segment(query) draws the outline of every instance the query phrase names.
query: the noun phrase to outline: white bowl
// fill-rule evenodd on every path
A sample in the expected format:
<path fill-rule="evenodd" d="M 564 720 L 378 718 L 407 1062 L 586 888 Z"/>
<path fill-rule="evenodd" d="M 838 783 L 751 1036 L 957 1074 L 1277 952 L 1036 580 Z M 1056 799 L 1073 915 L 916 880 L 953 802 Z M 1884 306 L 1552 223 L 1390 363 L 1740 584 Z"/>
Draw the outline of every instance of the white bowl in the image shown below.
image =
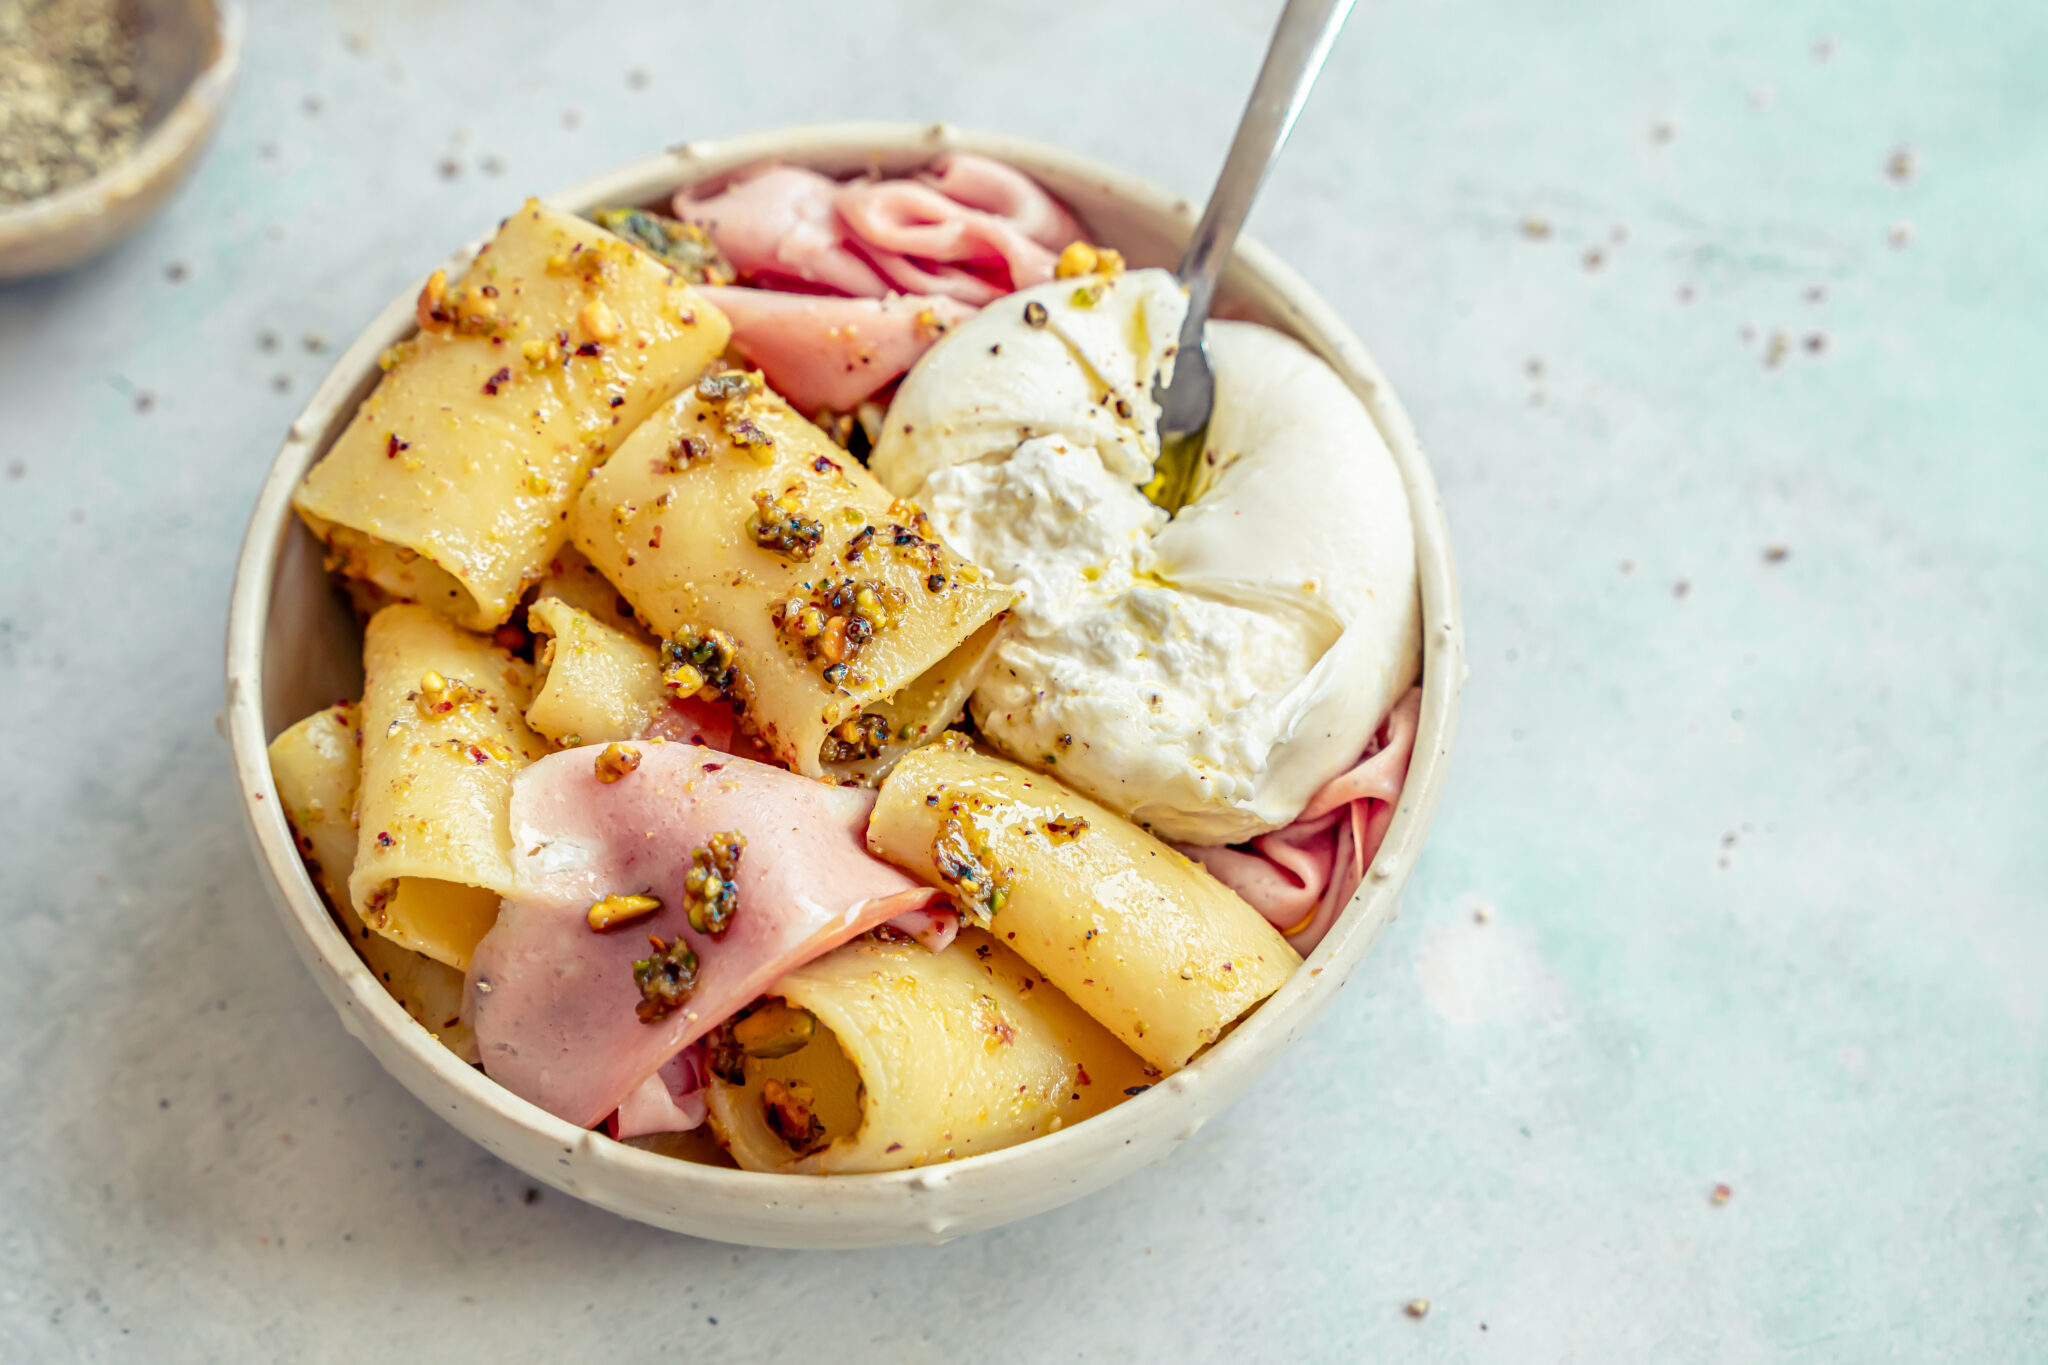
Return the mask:
<path fill-rule="evenodd" d="M 257 501 L 240 555 L 231 602 L 227 648 L 227 726 L 251 835 L 285 929 L 346 1026 L 412 1094 L 494 1154 L 561 1191 L 645 1223 L 722 1241 L 779 1247 L 834 1248 L 944 1240 L 1049 1210 L 1163 1158 L 1238 1094 L 1322 1014 L 1389 921 L 1427 834 L 1444 782 L 1465 669 L 1460 611 L 1446 527 L 1434 481 L 1406 415 L 1356 338 L 1304 282 L 1255 242 L 1241 241 L 1221 293 L 1232 312 L 1289 331 L 1338 369 L 1365 403 L 1392 450 L 1408 490 L 1416 532 L 1425 636 L 1424 692 L 1418 737 L 1399 811 L 1360 891 L 1300 972 L 1203 1058 L 1137 1097 L 1094 1119 L 1006 1150 L 920 1170 L 823 1178 L 749 1173 L 657 1156 L 564 1123 L 459 1062 L 399 1007 L 356 956 L 308 879 L 279 806 L 266 758 L 266 741 L 302 716 L 360 688 L 360 631 L 321 569 L 321 549 L 290 512 L 290 494 L 376 381 L 378 354 L 413 331 L 413 293 L 396 298 L 341 357 L 290 430 Z M 860 124 L 794 128 L 684 146 L 597 176 L 551 199 L 567 210 L 652 201 L 675 188 L 774 157 L 837 173 L 911 168 L 948 149 L 990 154 L 1030 173 L 1073 208 L 1098 240 L 1117 246 L 1136 264 L 1173 264 L 1193 222 L 1189 204 L 1133 176 L 1047 145 L 940 125 Z"/>
<path fill-rule="evenodd" d="M 157 212 L 194 166 L 216 126 L 238 72 L 245 20 L 242 0 L 143 0 L 139 7 L 143 28 L 139 81 L 163 111 L 130 155 L 88 180 L 45 197 L 0 208 L 0 281 L 37 276 L 74 266 L 112 247 Z"/>

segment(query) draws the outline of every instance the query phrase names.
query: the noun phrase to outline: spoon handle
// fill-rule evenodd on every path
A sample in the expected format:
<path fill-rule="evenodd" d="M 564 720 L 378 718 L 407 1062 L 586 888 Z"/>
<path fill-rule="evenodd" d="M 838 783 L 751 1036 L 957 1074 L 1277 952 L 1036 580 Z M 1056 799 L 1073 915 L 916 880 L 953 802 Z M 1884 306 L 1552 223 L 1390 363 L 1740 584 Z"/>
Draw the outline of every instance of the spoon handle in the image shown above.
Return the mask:
<path fill-rule="evenodd" d="M 1182 351 L 1197 350 L 1218 282 L 1260 185 L 1306 101 L 1310 89 L 1356 0 L 1288 0 L 1229 152 L 1202 217 L 1188 245 L 1177 272 L 1189 295 L 1189 307 L 1181 338 Z"/>

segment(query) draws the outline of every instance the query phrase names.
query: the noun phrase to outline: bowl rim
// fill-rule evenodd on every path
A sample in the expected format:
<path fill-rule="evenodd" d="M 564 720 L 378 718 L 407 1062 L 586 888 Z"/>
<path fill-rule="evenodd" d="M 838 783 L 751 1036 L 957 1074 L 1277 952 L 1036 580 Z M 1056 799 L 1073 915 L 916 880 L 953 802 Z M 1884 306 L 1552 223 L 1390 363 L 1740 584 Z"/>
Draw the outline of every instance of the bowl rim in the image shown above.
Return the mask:
<path fill-rule="evenodd" d="M 1462 623 L 1448 529 L 1433 477 L 1409 419 L 1366 350 L 1319 294 L 1267 249 L 1242 236 L 1229 273 L 1266 292 L 1283 315 L 1273 319 L 1331 362 L 1366 405 L 1402 472 L 1415 529 L 1424 651 L 1423 697 L 1416 746 L 1394 820 L 1359 890 L 1300 969 L 1228 1036 L 1186 1068 L 1092 1119 L 1009 1147 L 939 1165 L 889 1172 L 815 1176 L 742 1171 L 664 1156 L 576 1127 L 523 1100 L 456 1056 L 406 1013 L 357 956 L 305 871 L 271 781 L 263 706 L 263 653 L 278 564 L 294 525 L 291 492 L 337 432 L 337 417 L 387 347 L 409 330 L 417 284 L 389 303 L 342 354 L 291 425 L 254 502 L 237 561 L 227 623 L 224 730 L 233 754 L 244 820 L 280 918 L 352 1034 L 373 1028 L 441 1086 L 540 1143 L 676 1192 L 777 1201 L 801 1194 L 794 1221 L 840 1218 L 839 1202 L 870 1206 L 944 1185 L 989 1187 L 1035 1177 L 1044 1186 L 1078 1183 L 1070 1164 L 1150 1138 L 1153 1125 L 1189 1110 L 1197 1089 L 1236 1094 L 1315 1021 L 1398 910 L 1398 898 L 1427 834 L 1445 783 L 1465 673 Z M 973 151 L 1018 165 L 1035 177 L 1090 182 L 1185 234 L 1195 222 L 1191 203 L 1130 173 L 1048 143 L 943 124 L 839 123 L 786 127 L 677 146 L 593 176 L 542 199 L 574 212 L 608 201 L 642 202 L 657 193 L 774 157 L 807 162 Z M 664 1221 L 606 1199 L 556 1169 L 537 1169 L 508 1156 L 537 1178 L 628 1216 Z M 451 270 L 472 256 L 481 238 L 450 256 Z M 1190 1137 L 1206 1116 L 1197 1116 L 1177 1136 Z"/>
<path fill-rule="evenodd" d="M 194 75 L 165 114 L 129 155 L 89 178 L 55 193 L 0 208 L 0 246 L 27 241 L 104 211 L 116 201 L 140 192 L 170 170 L 194 143 L 207 138 L 235 82 L 243 52 L 246 21 L 245 0 L 206 0 L 213 14 L 211 37 L 214 47 L 211 59 Z"/>

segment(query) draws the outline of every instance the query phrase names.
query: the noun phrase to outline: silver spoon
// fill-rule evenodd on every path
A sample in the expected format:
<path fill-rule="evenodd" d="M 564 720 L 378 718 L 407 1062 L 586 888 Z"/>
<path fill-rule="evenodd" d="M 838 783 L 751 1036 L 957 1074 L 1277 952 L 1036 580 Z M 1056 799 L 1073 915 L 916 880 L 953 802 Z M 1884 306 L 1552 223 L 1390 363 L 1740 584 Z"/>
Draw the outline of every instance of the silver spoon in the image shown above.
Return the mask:
<path fill-rule="evenodd" d="M 1176 272 L 1188 295 L 1189 307 L 1181 333 L 1171 383 L 1154 392 L 1161 406 L 1160 435 L 1162 449 L 1199 434 L 1209 420 L 1214 394 L 1213 380 L 1201 341 L 1219 280 L 1259 187 L 1293 126 L 1355 0 L 1288 0 L 1213 192 Z"/>

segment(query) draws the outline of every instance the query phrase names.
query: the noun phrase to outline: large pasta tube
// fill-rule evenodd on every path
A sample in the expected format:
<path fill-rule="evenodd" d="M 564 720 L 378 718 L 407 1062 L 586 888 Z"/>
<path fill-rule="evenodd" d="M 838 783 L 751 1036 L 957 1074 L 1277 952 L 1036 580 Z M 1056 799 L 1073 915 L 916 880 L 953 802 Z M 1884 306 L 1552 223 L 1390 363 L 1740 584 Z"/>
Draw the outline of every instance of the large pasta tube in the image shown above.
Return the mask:
<path fill-rule="evenodd" d="M 544 597 L 528 607 L 527 622 L 536 635 L 548 637 L 541 656 L 543 668 L 540 684 L 525 716 L 529 727 L 564 745 L 607 743 L 638 737 L 671 706 L 655 648 L 554 597 Z"/>
<path fill-rule="evenodd" d="M 565 512 L 590 469 L 604 460 L 635 427 L 721 353 L 731 330 L 723 316 L 662 263 L 593 224 L 530 200 L 502 226 L 457 285 L 437 272 L 419 298 L 420 335 L 398 348 L 386 374 L 294 496 L 297 508 L 346 573 L 373 581 L 396 597 L 428 604 L 474 629 L 502 624 L 565 538 Z"/>
<path fill-rule="evenodd" d="M 601 623 L 646 643 L 651 643 L 651 639 L 633 613 L 631 606 L 593 564 L 574 546 L 565 542 L 550 560 L 535 590 L 535 601 L 553 597 L 585 613 Z"/>
<path fill-rule="evenodd" d="M 696 643 L 699 672 L 740 699 L 765 745 L 788 766 L 809 776 L 871 777 L 903 750 L 945 727 L 963 702 L 1000 616 L 1016 595 L 946 549 L 915 506 L 892 498 L 861 466 L 750 374 L 712 375 L 646 421 L 590 482 L 570 516 L 573 540 L 658 634 Z"/>
<path fill-rule="evenodd" d="M 466 969 L 474 947 L 495 920 L 499 899 L 511 889 L 509 805 L 512 776 L 548 750 L 521 718 L 531 687 L 531 666 L 424 606 L 396 603 L 377 612 L 366 628 L 362 782 L 357 804 L 359 848 L 349 884 L 354 905 L 368 927 L 458 970 Z"/>
<path fill-rule="evenodd" d="M 741 1065 L 744 1083 L 713 1075 L 707 1099 L 711 1120 L 734 1158 L 744 1169 L 816 1174 L 900 1169 L 993 1151 L 1085 1119 L 1120 1101 L 1146 1079 L 1141 1061 L 1015 955 L 978 930 L 964 930 L 952 946 L 936 955 L 915 944 L 858 940 L 792 971 L 775 983 L 774 999 L 809 1014 L 803 1045 L 781 1057 L 745 1055 L 730 1039 L 721 1039 L 725 1069 Z M 734 1033 L 744 1039 L 747 1020 Z"/>
<path fill-rule="evenodd" d="M 1142 1058 L 1161 1071 L 1177 1070 L 1289 977 L 1301 959 L 1267 921 L 1200 866 L 1126 820 L 1044 775 L 974 751 L 955 735 L 908 755 L 883 782 L 866 837 L 873 854 L 950 891 L 964 913 L 986 919 L 992 931 Z"/>
<path fill-rule="evenodd" d="M 361 766 L 360 707 L 345 701 L 308 716 L 276 737 L 268 751 L 279 798 L 305 861 L 354 949 L 406 1012 L 465 1061 L 476 1062 L 477 1052 L 471 1029 L 459 1018 L 464 976 L 450 967 L 405 948 L 364 926 L 349 897 L 348 878 L 356 857 L 357 834 L 352 818 Z"/>

